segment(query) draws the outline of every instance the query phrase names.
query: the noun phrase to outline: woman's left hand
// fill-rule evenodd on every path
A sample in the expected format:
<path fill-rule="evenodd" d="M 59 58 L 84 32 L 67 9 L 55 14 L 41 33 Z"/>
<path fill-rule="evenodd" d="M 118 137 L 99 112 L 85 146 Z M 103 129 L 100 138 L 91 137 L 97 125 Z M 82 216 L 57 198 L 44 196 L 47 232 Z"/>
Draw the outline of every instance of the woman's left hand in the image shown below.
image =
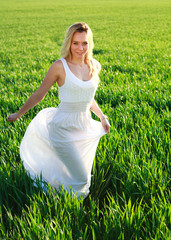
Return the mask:
<path fill-rule="evenodd" d="M 110 131 L 110 125 L 107 119 L 105 119 L 107 118 L 103 119 L 102 118 L 101 123 L 106 133 L 109 133 Z"/>

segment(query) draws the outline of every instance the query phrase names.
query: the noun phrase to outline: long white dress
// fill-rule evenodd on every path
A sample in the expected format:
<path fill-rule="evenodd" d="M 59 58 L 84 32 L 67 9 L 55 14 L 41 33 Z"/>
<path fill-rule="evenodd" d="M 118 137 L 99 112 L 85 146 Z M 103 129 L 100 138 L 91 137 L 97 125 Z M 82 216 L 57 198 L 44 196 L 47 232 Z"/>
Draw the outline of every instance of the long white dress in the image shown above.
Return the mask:
<path fill-rule="evenodd" d="M 65 70 L 66 76 L 64 86 L 58 87 L 60 103 L 57 108 L 48 108 L 41 110 L 28 126 L 20 146 L 20 155 L 25 168 L 30 174 L 33 179 L 41 176 L 43 180 L 49 183 L 53 187 L 59 190 L 62 185 L 69 193 L 72 188 L 72 192 L 79 198 L 81 196 L 86 197 L 89 193 L 89 189 L 91 182 L 91 170 L 97 147 L 100 137 L 104 135 L 105 132 L 100 122 L 96 121 L 91 118 L 90 108 L 98 85 L 98 80 L 93 78 L 87 81 L 82 81 L 75 76 L 71 71 L 65 59 L 61 58 Z"/>

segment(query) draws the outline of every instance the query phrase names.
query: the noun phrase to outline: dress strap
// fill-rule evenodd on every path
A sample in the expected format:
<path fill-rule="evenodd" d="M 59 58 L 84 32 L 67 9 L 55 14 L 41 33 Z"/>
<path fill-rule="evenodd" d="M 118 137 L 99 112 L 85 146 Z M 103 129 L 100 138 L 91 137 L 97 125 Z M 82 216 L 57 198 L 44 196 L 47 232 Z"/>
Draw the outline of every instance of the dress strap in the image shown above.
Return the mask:
<path fill-rule="evenodd" d="M 66 60 L 62 57 L 58 60 L 61 60 L 63 64 L 66 75 L 68 72 L 68 68 Z"/>

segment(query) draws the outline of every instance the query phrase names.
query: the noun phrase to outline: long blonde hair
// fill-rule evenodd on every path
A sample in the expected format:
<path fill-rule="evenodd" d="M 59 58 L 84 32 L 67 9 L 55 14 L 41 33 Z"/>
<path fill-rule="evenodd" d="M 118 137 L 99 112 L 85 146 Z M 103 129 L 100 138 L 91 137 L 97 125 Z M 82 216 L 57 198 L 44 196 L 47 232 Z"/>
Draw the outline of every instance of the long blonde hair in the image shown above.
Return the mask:
<path fill-rule="evenodd" d="M 93 38 L 93 34 L 89 26 L 84 22 L 79 22 L 75 23 L 68 28 L 65 34 L 65 37 L 61 51 L 61 56 L 64 58 L 68 57 L 71 61 L 72 55 L 70 49 L 71 44 L 74 33 L 79 32 L 85 32 L 88 34 L 88 38 L 89 46 L 88 51 L 85 56 L 85 61 L 88 66 L 90 70 L 90 75 L 94 75 L 93 74 L 95 71 L 95 69 L 92 63 L 92 58 L 94 45 Z"/>

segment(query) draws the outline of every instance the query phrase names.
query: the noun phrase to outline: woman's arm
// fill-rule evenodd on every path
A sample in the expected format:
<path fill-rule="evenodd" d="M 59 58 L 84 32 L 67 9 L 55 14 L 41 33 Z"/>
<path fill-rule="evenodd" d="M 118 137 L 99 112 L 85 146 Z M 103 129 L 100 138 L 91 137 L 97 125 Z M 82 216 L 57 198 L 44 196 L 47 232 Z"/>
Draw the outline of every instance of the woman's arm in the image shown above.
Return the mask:
<path fill-rule="evenodd" d="M 107 116 L 103 114 L 103 113 L 99 107 L 96 101 L 94 99 L 90 108 L 90 109 L 94 114 L 100 118 L 101 122 L 102 125 L 106 133 L 108 133 L 110 130 L 110 125 L 108 121 Z"/>
<path fill-rule="evenodd" d="M 38 90 L 34 92 L 20 109 L 18 112 L 10 115 L 9 114 L 8 121 L 15 121 L 18 119 L 29 110 L 32 108 L 39 102 L 44 98 L 50 88 L 56 81 L 61 84 L 61 83 L 64 78 L 63 79 L 61 78 L 62 74 L 62 70 L 63 70 L 61 66 L 62 66 L 60 62 L 58 61 L 56 61 L 49 69 L 41 85 Z"/>
<path fill-rule="evenodd" d="M 104 114 L 103 113 L 99 107 L 96 101 L 94 100 L 93 99 L 91 107 L 90 108 L 90 109 L 95 115 L 101 119 Z"/>

